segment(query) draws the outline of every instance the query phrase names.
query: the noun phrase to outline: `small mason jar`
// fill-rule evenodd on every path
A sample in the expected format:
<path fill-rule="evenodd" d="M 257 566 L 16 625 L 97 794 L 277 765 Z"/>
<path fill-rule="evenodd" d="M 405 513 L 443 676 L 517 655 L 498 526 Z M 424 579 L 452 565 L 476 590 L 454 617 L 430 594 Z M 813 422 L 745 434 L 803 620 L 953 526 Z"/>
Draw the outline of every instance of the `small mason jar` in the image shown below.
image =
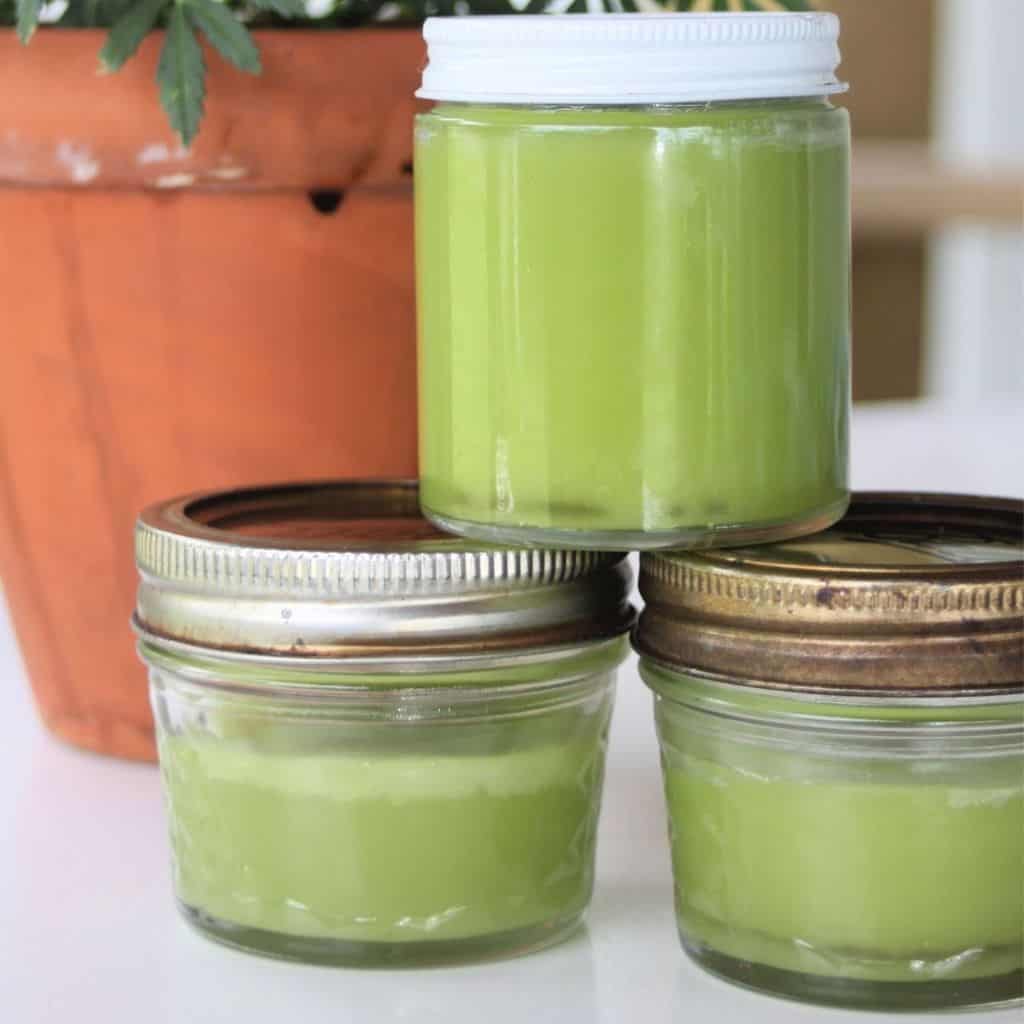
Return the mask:
<path fill-rule="evenodd" d="M 677 554 L 644 556 L 640 589 L 648 601 L 636 634 L 643 677 L 654 692 L 669 821 L 678 926 L 683 946 L 695 961 L 725 979 L 798 999 L 870 1009 L 945 1008 L 1019 999 L 1024 985 L 1024 503 L 989 499 L 859 495 L 841 524 L 814 538 L 708 556 Z"/>
<path fill-rule="evenodd" d="M 578 924 L 590 899 L 606 740 L 616 670 L 627 649 L 629 571 L 621 556 L 578 552 L 503 550 L 443 536 L 418 516 L 415 483 L 353 482 L 226 492 L 170 501 L 144 511 L 137 528 L 137 560 L 141 577 L 136 616 L 140 650 L 148 668 L 172 848 L 174 888 L 181 911 L 201 932 L 233 946 L 281 957 L 337 964 L 404 964 L 470 960 L 524 952 L 561 940 Z"/>
<path fill-rule="evenodd" d="M 835 107 L 838 21 L 831 13 L 728 13 L 716 14 L 430 18 L 425 28 L 429 59 L 419 94 L 438 103 L 417 119 L 415 133 L 421 488 L 424 515 L 448 530 L 477 539 L 585 548 L 633 549 L 732 545 L 812 533 L 839 519 L 847 504 L 849 369 L 849 129 L 846 111 Z"/>

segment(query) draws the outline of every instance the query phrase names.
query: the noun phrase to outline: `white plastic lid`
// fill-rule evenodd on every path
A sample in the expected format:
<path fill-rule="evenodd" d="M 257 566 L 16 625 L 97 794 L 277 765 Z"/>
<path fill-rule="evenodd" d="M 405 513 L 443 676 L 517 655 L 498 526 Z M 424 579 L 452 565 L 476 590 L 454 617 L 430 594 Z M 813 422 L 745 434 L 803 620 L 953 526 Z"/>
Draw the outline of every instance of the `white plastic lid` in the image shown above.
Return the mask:
<path fill-rule="evenodd" d="M 831 13 L 720 13 L 519 15 L 428 18 L 424 26 L 429 59 L 417 95 L 427 99 L 481 103 L 626 105 L 827 95 L 845 91 L 846 85 L 837 80 L 839 19 Z"/>

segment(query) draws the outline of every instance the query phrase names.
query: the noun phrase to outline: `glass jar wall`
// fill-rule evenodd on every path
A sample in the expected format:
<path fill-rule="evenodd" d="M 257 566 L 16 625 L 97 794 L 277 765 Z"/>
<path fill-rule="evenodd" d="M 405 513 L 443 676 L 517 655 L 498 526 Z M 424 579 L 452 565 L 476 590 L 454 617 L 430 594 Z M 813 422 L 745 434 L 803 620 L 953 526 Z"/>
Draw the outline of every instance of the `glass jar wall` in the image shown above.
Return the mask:
<path fill-rule="evenodd" d="M 248 675 L 227 663 L 201 666 L 161 654 L 158 646 L 146 645 L 172 845 L 174 885 L 181 909 L 192 923 L 219 940 L 274 955 L 326 963 L 393 964 L 471 960 L 558 942 L 577 925 L 590 899 L 607 730 L 616 668 L 624 653 L 622 640 L 537 664 L 527 655 L 498 669 L 429 674 L 413 661 L 392 668 L 393 675 L 346 675 L 343 669 L 284 673 L 265 667 Z"/>
<path fill-rule="evenodd" d="M 978 701 L 840 699 L 778 693 L 678 673 L 645 661 L 641 670 L 655 697 L 669 820 L 679 933 L 686 950 L 702 965 L 733 980 L 800 998 L 864 1007 L 932 1008 L 995 1002 L 1020 996 L 1024 987 L 1024 892 L 1021 863 L 1024 828 L 1024 700 L 1018 697 Z"/>

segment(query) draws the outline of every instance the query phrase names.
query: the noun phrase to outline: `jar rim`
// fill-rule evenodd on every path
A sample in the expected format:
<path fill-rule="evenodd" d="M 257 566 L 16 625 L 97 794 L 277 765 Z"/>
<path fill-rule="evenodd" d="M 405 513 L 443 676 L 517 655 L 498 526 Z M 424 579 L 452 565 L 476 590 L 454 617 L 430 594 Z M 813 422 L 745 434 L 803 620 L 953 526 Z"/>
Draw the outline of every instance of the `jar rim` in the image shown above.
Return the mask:
<path fill-rule="evenodd" d="M 621 636 L 558 646 L 484 654 L 396 656 L 392 654 L 354 658 L 302 658 L 209 648 L 155 635 L 133 622 L 140 658 L 150 667 L 165 668 L 199 683 L 224 684 L 253 681 L 264 689 L 295 683 L 314 689 L 390 690 L 452 691 L 470 689 L 493 692 L 510 688 L 510 673 L 517 673 L 525 678 L 551 681 L 551 674 L 557 671 L 559 679 L 618 667 L 628 655 L 627 639 Z M 452 677 L 442 682 L 439 677 Z"/>
<path fill-rule="evenodd" d="M 723 693 L 745 695 L 754 700 L 788 702 L 828 709 L 857 709 L 874 713 L 907 710 L 1002 707 L 1020 707 L 1024 725 L 1024 683 L 1000 688 L 978 687 L 953 690 L 946 688 L 922 689 L 917 688 L 899 689 L 836 687 L 796 687 L 756 678 L 727 675 L 701 669 L 685 667 L 641 653 L 640 670 L 645 682 L 652 691 L 668 699 L 683 703 L 684 690 L 687 684 L 717 688 Z M 665 678 L 654 684 L 649 677 L 652 671 Z"/>

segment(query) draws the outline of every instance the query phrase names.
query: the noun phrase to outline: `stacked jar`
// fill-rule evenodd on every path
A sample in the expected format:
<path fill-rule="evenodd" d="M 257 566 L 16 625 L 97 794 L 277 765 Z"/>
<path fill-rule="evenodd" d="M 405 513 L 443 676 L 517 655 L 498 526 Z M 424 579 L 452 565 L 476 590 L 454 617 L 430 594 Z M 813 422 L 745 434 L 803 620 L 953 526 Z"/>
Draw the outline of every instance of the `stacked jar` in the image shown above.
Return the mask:
<path fill-rule="evenodd" d="M 857 494 L 841 524 L 812 537 L 746 549 L 651 554 L 642 561 L 640 588 L 647 602 L 635 635 L 642 676 L 654 693 L 667 803 L 679 934 L 685 949 L 699 964 L 730 980 L 800 999 L 870 1009 L 938 1009 L 1019 999 L 1024 988 L 1024 881 L 1024 502 L 934 495 Z"/>
<path fill-rule="evenodd" d="M 511 550 L 464 542 L 441 534 L 419 517 L 415 482 L 348 482 L 233 491 L 176 499 L 147 509 L 137 526 L 136 549 L 141 578 L 136 615 L 142 658 L 147 661 L 171 836 L 174 887 L 182 913 L 201 931 L 226 943 L 276 956 L 330 964 L 399 965 L 463 961 L 540 948 L 569 935 L 585 912 L 593 884 L 595 837 L 614 680 L 632 620 L 629 571 L 621 556 L 583 552 Z"/>
<path fill-rule="evenodd" d="M 837 107 L 838 19 L 825 13 L 430 18 L 422 96 L 437 103 L 416 120 L 416 246 L 419 314 L 420 482 L 337 482 L 194 496 L 150 508 L 138 524 L 140 652 L 148 663 L 170 819 L 178 901 L 191 922 L 217 939 L 273 955 L 338 964 L 452 962 L 531 950 L 568 936 L 588 905 L 612 685 L 633 618 L 626 552 L 639 549 L 645 610 L 634 637 L 644 678 L 656 695 L 681 941 L 698 964 L 734 981 L 812 1001 L 874 1007 L 971 1005 L 1018 996 L 1023 978 L 1020 834 L 1023 829 L 1021 503 L 863 496 L 848 510 L 849 310 L 849 124 Z"/>
<path fill-rule="evenodd" d="M 416 231 L 419 326 L 420 471 L 424 514 L 444 529 L 486 540 L 620 550 L 747 543 L 814 532 L 839 519 L 847 505 L 847 421 L 849 401 L 849 131 L 847 114 L 827 100 L 845 87 L 836 80 L 838 20 L 826 14 L 696 15 L 434 19 L 425 26 L 429 60 L 419 95 L 439 102 L 416 122 Z"/>

